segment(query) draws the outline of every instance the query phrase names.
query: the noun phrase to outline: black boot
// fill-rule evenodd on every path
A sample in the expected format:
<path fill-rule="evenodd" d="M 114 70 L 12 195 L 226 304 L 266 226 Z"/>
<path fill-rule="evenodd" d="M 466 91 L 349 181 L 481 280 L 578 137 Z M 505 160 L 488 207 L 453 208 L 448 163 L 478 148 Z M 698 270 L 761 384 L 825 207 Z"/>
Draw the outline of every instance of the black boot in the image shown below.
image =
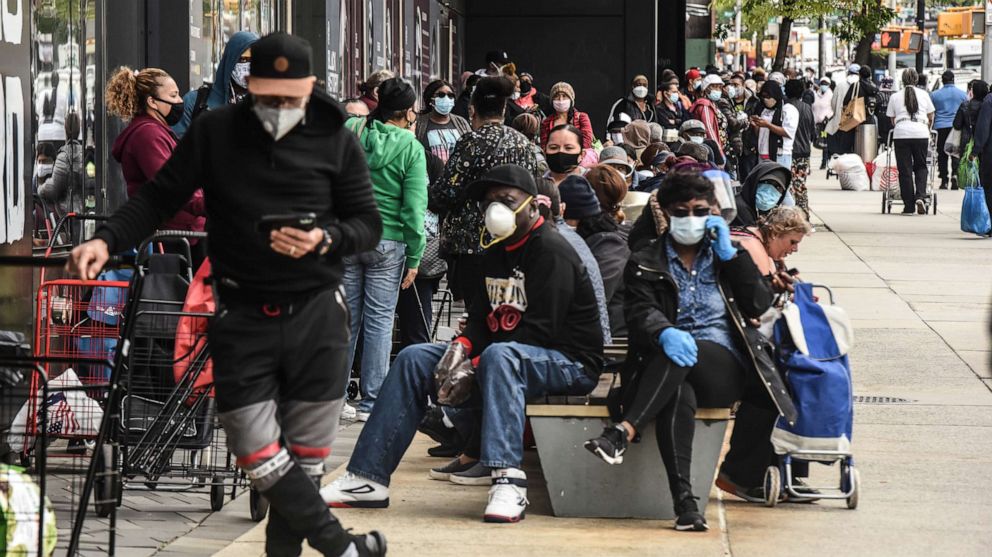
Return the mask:
<path fill-rule="evenodd" d="M 279 514 L 283 523 L 290 528 L 294 536 L 305 537 L 312 547 L 328 557 L 339 557 L 354 544 L 359 556 L 383 556 L 386 550 L 385 540 L 382 535 L 374 531 L 366 535 L 352 535 L 345 531 L 341 525 L 330 513 L 325 503 L 319 495 L 316 485 L 299 466 L 293 466 L 282 478 L 262 494 L 268 499 L 272 510 Z M 278 537 L 282 540 L 286 537 Z"/>
<path fill-rule="evenodd" d="M 675 529 L 679 531 L 695 531 L 699 532 L 708 530 L 708 525 L 704 517 L 699 511 L 697 503 L 697 497 L 693 496 L 692 491 L 684 491 L 678 495 L 675 505 L 675 511 L 677 515 L 675 525 Z"/>
<path fill-rule="evenodd" d="M 301 554 L 304 537 L 294 532 L 289 524 L 277 509 L 270 507 L 268 515 L 268 522 L 266 528 L 266 535 L 265 548 L 267 557 L 297 557 Z"/>

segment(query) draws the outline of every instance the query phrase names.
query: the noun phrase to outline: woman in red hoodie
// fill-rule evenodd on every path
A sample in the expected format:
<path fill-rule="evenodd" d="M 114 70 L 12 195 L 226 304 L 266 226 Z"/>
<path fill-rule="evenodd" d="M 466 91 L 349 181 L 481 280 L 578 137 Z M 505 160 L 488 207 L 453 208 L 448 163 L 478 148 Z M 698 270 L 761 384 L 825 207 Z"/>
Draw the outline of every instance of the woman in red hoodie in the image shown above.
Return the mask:
<path fill-rule="evenodd" d="M 116 139 L 112 149 L 112 156 L 120 163 L 125 180 L 129 197 L 153 177 L 169 158 L 177 143 L 176 136 L 170 127 L 178 122 L 183 116 L 183 101 L 176 83 L 165 71 L 155 68 L 148 68 L 138 71 L 122 66 L 111 76 L 106 89 L 106 104 L 109 112 L 129 123 Z M 163 228 L 176 230 L 203 231 L 205 226 L 205 213 L 202 190 L 198 190 L 190 200 Z M 192 240 L 194 266 L 198 266 L 203 258 L 202 247 L 198 247 Z"/>

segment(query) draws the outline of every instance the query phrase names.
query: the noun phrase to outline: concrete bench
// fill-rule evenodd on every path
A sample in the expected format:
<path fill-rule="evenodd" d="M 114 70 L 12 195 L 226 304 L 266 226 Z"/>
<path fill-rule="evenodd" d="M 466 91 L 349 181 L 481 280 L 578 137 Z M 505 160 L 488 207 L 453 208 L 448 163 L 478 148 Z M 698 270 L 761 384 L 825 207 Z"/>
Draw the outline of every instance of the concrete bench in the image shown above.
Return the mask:
<path fill-rule="evenodd" d="M 641 431 L 641 442 L 629 446 L 621 465 L 611 466 L 589 453 L 582 445 L 585 441 L 598 435 L 609 421 L 608 410 L 601 400 L 597 402 L 586 397 L 549 397 L 546 403 L 528 404 L 527 410 L 555 516 L 570 517 L 674 519 L 674 511 L 664 466 L 658 448 L 653 424 Z M 730 413 L 729 408 L 697 409 L 691 478 L 701 511 L 705 512 L 709 492 L 714 480 Z"/>

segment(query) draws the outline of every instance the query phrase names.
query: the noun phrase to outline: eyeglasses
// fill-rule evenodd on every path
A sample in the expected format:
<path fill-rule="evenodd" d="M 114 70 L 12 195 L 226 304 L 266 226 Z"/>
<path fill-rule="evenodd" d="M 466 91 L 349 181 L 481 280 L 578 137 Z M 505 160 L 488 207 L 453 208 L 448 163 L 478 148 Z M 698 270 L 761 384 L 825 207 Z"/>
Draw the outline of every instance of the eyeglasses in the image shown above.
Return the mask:
<path fill-rule="evenodd" d="M 434 98 L 442 98 L 446 97 L 451 99 L 455 99 L 456 95 L 453 93 L 444 93 L 443 92 L 435 94 Z"/>
<path fill-rule="evenodd" d="M 671 216 L 680 218 L 687 217 L 691 215 L 697 217 L 705 217 L 712 214 L 710 207 L 695 207 L 691 210 L 687 209 L 677 208 L 670 210 Z"/>

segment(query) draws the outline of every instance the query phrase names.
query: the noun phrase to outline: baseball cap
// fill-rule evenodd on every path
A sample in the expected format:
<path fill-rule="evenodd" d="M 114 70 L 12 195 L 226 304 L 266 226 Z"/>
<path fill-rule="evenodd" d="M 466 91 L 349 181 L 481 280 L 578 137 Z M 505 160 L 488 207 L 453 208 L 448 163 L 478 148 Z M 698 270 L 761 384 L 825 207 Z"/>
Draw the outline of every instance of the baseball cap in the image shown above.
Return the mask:
<path fill-rule="evenodd" d="M 700 70 L 694 68 L 689 70 L 686 74 L 686 79 L 689 81 L 695 80 L 701 76 Z"/>
<path fill-rule="evenodd" d="M 703 80 L 702 84 L 702 88 L 705 89 L 714 84 L 724 85 L 724 81 L 719 75 L 713 74 L 708 74 Z"/>
<path fill-rule="evenodd" d="M 250 67 L 248 86 L 249 92 L 255 95 L 293 97 L 309 97 L 316 79 L 311 70 L 311 60 L 312 50 L 307 40 L 282 32 L 276 32 L 261 38 L 252 45 L 252 56 Z"/>
<path fill-rule="evenodd" d="M 491 51 L 486 54 L 486 63 L 505 64 L 509 59 L 508 54 L 504 51 L 498 50 L 496 51 Z"/>
<path fill-rule="evenodd" d="M 519 165 L 511 164 L 504 164 L 492 168 L 479 179 L 468 185 L 467 194 L 470 199 L 478 201 L 482 199 L 489 187 L 496 185 L 510 186 L 521 190 L 532 196 L 538 195 L 537 186 L 531 173 Z"/>

